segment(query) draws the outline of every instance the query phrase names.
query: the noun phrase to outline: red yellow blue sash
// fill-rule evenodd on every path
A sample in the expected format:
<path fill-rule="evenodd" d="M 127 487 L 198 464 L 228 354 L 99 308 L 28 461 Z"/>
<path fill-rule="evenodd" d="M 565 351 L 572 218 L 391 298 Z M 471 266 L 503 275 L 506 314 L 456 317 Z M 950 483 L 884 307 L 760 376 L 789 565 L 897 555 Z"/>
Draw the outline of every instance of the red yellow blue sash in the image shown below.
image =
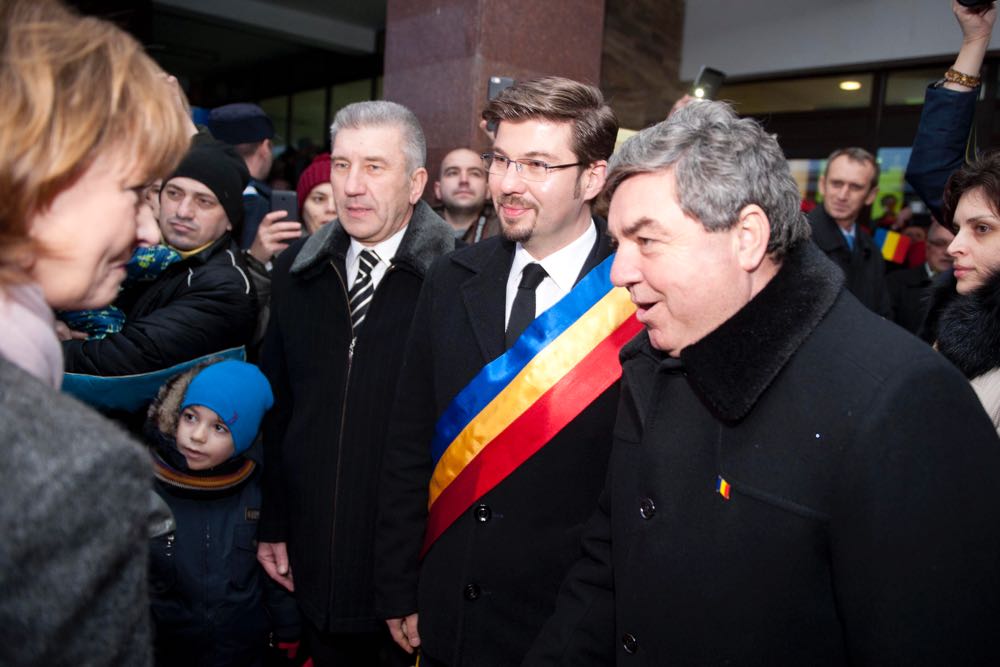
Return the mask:
<path fill-rule="evenodd" d="M 507 352 L 486 366 L 452 401 L 437 421 L 431 453 L 435 464 L 429 491 L 429 515 L 422 554 L 466 510 L 541 448 L 622 375 L 618 350 L 642 328 L 635 317 L 635 309 L 626 290 L 613 287 L 610 280 L 611 256 L 585 276 L 564 298 L 537 318 Z"/>

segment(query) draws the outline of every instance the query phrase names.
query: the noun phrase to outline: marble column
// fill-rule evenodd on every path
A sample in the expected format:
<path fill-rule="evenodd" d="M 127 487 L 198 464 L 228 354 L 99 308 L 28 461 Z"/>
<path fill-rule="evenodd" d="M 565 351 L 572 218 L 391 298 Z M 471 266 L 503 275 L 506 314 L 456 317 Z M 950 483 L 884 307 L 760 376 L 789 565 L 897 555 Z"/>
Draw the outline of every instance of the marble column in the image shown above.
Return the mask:
<path fill-rule="evenodd" d="M 449 150 L 463 145 L 478 151 L 488 149 L 488 139 L 477 127 L 486 101 L 489 77 L 504 76 L 520 80 L 547 75 L 564 76 L 595 85 L 600 85 L 605 4 L 604 0 L 504 0 L 388 0 L 385 48 L 383 98 L 404 104 L 416 113 L 427 136 L 430 183 L 437 178 L 440 161 Z"/>

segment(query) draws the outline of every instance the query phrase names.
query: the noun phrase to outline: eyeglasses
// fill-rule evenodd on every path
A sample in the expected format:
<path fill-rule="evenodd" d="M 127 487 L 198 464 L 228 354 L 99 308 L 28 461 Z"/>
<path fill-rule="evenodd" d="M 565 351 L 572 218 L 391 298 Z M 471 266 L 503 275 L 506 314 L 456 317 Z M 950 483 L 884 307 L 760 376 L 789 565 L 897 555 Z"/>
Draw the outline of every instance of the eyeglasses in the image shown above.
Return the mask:
<path fill-rule="evenodd" d="M 543 161 L 530 159 L 516 160 L 492 153 L 485 153 L 481 155 L 489 173 L 503 177 L 507 173 L 509 165 L 513 164 L 518 175 L 523 179 L 527 181 L 541 182 L 546 180 L 551 171 L 572 167 L 585 165 L 584 162 L 551 165 Z"/>

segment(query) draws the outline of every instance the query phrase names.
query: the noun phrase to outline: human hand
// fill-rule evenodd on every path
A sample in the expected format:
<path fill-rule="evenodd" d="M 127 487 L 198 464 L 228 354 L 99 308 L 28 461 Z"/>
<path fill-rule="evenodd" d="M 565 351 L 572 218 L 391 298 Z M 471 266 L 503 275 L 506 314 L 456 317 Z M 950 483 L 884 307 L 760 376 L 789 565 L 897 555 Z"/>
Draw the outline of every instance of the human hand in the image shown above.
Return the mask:
<path fill-rule="evenodd" d="M 420 647 L 420 639 L 418 631 L 418 614 L 414 613 L 401 618 L 385 619 L 391 635 L 395 642 L 408 653 L 412 654 L 416 648 Z"/>
<path fill-rule="evenodd" d="M 164 73 L 165 80 L 172 93 L 174 104 L 182 110 L 187 121 L 187 132 L 188 136 L 193 136 L 199 132 L 191 117 L 191 110 L 190 106 L 178 80 L 175 76 Z"/>
<path fill-rule="evenodd" d="M 294 593 L 294 583 L 287 553 L 287 544 L 283 542 L 272 543 L 268 542 L 258 542 L 257 557 L 258 561 L 270 577 L 289 591 Z"/>
<path fill-rule="evenodd" d="M 85 340 L 89 337 L 86 333 L 70 329 L 66 323 L 60 320 L 56 320 L 55 325 L 55 332 L 60 341 L 75 340 Z"/>
<path fill-rule="evenodd" d="M 969 43 L 984 40 L 988 43 L 990 39 L 995 21 L 997 12 L 994 2 L 986 7 L 969 8 L 956 1 L 952 0 L 952 10 L 958 20 L 963 36 L 963 43 Z"/>
<path fill-rule="evenodd" d="M 298 238 L 302 235 L 302 223 L 291 221 L 277 222 L 283 218 L 287 217 L 287 211 L 274 211 L 264 216 L 259 225 L 256 236 L 250 249 L 250 254 L 262 263 L 266 264 L 277 254 L 286 248 L 291 241 Z"/>
<path fill-rule="evenodd" d="M 688 94 L 685 94 L 675 102 L 668 114 L 667 119 L 676 112 L 684 108 L 698 99 Z"/>

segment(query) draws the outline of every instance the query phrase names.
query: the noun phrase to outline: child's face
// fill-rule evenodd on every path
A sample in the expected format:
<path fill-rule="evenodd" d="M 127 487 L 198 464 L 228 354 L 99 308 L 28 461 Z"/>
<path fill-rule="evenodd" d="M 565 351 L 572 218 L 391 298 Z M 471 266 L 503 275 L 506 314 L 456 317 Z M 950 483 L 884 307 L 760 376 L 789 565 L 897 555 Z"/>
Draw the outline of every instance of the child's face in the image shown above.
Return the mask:
<path fill-rule="evenodd" d="M 191 470 L 205 470 L 216 466 L 230 458 L 234 452 L 234 443 L 229 429 L 213 410 L 202 406 L 192 405 L 182 409 L 177 428 L 176 441 L 178 449 L 186 459 L 188 466 Z"/>

